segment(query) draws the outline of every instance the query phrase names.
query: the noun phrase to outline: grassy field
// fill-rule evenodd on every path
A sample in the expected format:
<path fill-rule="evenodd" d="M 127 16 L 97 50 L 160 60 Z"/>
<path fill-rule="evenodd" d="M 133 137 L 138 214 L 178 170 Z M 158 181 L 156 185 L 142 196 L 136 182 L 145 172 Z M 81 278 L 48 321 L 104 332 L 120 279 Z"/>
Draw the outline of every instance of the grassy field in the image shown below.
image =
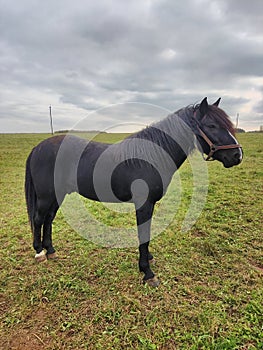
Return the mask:
<path fill-rule="evenodd" d="M 1 171 L 0 222 L 0 349 L 135 349 L 154 350 L 185 349 L 189 350 L 263 349 L 263 293 L 262 224 L 263 134 L 247 134 L 237 135 L 244 148 L 244 162 L 239 166 L 226 170 L 217 161 L 209 164 L 209 188 L 206 206 L 194 227 L 186 233 L 179 230 L 189 199 L 189 167 L 186 163 L 180 171 L 184 196 L 175 219 L 165 231 L 152 241 L 151 248 L 156 260 L 154 269 L 161 281 L 159 288 L 153 289 L 141 283 L 141 277 L 137 267 L 138 252 L 136 248 L 116 249 L 106 249 L 84 239 L 70 228 L 60 211 L 55 221 L 53 239 L 60 259 L 42 264 L 35 263 L 24 198 L 24 171 L 26 158 L 33 146 L 49 135 L 41 134 L 26 134 L 0 135 L 0 167 Z M 98 136 L 103 141 L 114 142 L 124 135 L 103 134 Z"/>

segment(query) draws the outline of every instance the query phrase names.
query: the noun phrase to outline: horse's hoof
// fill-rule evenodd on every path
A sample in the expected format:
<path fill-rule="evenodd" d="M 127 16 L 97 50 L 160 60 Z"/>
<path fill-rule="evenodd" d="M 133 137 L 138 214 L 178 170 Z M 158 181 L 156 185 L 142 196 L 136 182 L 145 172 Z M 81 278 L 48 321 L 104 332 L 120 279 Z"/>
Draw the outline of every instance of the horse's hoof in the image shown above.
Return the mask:
<path fill-rule="evenodd" d="M 46 261 L 47 259 L 46 255 L 44 250 L 40 251 L 42 252 L 36 254 L 35 257 L 36 262 L 38 262 L 38 263 Z"/>
<path fill-rule="evenodd" d="M 47 259 L 50 260 L 48 259 L 53 260 L 59 259 L 58 258 L 58 257 L 55 251 L 54 253 L 48 254 L 46 254 Z"/>
<path fill-rule="evenodd" d="M 158 287 L 160 283 L 160 282 L 157 277 L 154 276 L 153 278 L 149 279 L 144 281 L 144 283 L 149 285 L 151 287 Z"/>

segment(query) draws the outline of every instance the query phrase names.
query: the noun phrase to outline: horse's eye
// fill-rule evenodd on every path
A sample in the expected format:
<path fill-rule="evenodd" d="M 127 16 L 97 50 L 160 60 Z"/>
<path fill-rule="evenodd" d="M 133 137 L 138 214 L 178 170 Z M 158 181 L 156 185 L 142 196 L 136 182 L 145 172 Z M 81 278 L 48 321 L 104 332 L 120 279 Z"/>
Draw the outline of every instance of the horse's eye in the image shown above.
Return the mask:
<path fill-rule="evenodd" d="M 208 128 L 213 129 L 217 128 L 216 127 L 214 124 L 210 124 L 209 126 L 208 124 Z"/>

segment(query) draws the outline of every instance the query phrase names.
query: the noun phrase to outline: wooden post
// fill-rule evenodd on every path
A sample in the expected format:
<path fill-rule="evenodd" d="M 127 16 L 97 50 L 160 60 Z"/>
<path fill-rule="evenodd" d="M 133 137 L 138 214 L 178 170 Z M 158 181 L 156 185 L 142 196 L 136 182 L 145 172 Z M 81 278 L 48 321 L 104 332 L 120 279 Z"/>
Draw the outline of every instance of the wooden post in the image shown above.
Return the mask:
<path fill-rule="evenodd" d="M 236 120 L 236 130 L 238 128 L 239 118 L 239 113 L 237 113 Z"/>
<path fill-rule="evenodd" d="M 52 111 L 51 110 L 52 108 L 50 104 L 49 108 L 50 116 L 50 122 L 51 134 L 54 135 L 53 126 Z"/>

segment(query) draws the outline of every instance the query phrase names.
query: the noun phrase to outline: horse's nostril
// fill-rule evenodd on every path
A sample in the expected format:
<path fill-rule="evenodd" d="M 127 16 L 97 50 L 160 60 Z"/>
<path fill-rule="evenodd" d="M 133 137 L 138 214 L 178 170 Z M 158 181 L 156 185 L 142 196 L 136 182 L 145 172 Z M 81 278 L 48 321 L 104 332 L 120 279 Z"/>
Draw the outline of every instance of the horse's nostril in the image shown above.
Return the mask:
<path fill-rule="evenodd" d="M 237 159 L 241 159 L 241 155 L 240 152 L 236 152 L 234 155 L 235 158 Z"/>
<path fill-rule="evenodd" d="M 234 160 L 235 158 L 238 163 L 236 164 L 240 164 L 242 160 L 242 152 L 235 152 L 234 156 Z"/>

